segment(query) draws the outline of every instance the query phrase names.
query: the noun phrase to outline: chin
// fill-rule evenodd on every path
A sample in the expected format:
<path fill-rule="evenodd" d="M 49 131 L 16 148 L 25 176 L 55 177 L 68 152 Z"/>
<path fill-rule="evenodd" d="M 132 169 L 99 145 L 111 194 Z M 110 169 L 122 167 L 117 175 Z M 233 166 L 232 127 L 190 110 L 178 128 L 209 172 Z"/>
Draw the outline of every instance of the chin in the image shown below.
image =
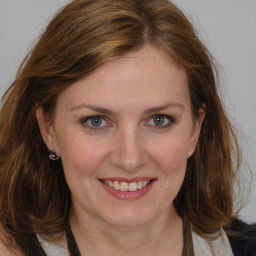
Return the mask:
<path fill-rule="evenodd" d="M 117 211 L 116 212 L 112 211 L 109 216 L 105 216 L 105 221 L 111 225 L 114 226 L 122 228 L 129 228 L 141 226 L 145 224 L 150 221 L 153 217 L 151 213 L 149 217 L 149 215 L 147 211 L 139 211 L 136 209 L 131 209 L 127 207 L 128 208 Z"/>

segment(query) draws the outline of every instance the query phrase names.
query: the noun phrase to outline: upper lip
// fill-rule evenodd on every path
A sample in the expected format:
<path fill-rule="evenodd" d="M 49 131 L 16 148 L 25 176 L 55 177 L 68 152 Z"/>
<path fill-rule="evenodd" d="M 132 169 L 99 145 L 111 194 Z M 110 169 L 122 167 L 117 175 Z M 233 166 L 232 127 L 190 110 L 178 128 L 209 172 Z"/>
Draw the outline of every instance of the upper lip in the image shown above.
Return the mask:
<path fill-rule="evenodd" d="M 112 177 L 100 178 L 99 180 L 115 181 L 124 182 L 128 183 L 141 181 L 148 180 L 156 180 L 156 178 L 154 177 L 148 177 L 144 176 L 146 177 L 136 177 L 132 178 L 118 177 Z"/>

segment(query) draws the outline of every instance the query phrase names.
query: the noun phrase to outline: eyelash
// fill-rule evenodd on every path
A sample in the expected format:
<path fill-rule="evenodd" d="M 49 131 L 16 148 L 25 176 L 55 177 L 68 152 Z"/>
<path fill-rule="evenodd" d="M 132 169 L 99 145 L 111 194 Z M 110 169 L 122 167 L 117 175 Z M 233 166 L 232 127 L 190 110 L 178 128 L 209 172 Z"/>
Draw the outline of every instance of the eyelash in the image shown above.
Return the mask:
<path fill-rule="evenodd" d="M 109 127 L 112 126 L 108 123 L 107 118 L 101 115 L 96 115 L 92 116 L 89 116 L 81 119 L 80 123 L 86 126 L 86 128 L 93 130 L 99 130 L 107 128 L 105 127 Z M 176 122 L 176 119 L 173 117 L 169 115 L 163 114 L 153 114 L 149 119 L 146 126 L 150 126 L 155 128 L 156 129 L 162 129 L 170 127 L 172 124 Z M 102 121 L 107 123 L 107 125 L 101 126 L 86 125 L 87 122 L 91 120 L 91 122 L 93 118 L 100 118 Z M 166 119 L 168 123 L 164 125 L 153 125 L 147 124 L 154 118 L 164 118 Z"/>
<path fill-rule="evenodd" d="M 87 122 L 91 120 L 91 122 L 93 118 L 99 118 L 101 119 L 108 124 L 108 123 L 105 117 L 101 115 L 96 115 L 92 116 L 89 116 L 81 119 L 81 124 L 85 125 L 87 129 L 88 128 L 92 130 L 98 130 L 103 129 L 110 126 L 111 125 L 101 126 L 96 126 L 90 125 L 86 125 Z"/>
<path fill-rule="evenodd" d="M 155 118 L 165 118 L 168 123 L 164 125 L 152 125 L 153 127 L 157 129 L 162 129 L 170 127 L 174 122 L 175 124 L 176 119 L 175 121 L 175 118 L 169 115 L 163 114 L 153 114 L 155 115 L 151 116 L 149 121 L 148 122 L 148 123 Z M 147 126 L 151 126 L 151 125 L 147 125 Z"/>

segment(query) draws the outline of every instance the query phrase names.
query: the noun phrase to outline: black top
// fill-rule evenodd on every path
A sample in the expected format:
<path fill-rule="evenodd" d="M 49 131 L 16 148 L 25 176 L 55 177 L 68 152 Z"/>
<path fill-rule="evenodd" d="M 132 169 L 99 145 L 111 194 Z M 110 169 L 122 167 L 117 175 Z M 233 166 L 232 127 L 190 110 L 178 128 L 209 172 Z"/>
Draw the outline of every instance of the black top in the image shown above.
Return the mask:
<path fill-rule="evenodd" d="M 256 223 L 251 225 L 250 225 L 238 219 L 233 219 L 232 223 L 231 223 L 230 227 L 224 229 L 226 232 L 228 236 L 233 252 L 235 256 L 256 256 Z"/>

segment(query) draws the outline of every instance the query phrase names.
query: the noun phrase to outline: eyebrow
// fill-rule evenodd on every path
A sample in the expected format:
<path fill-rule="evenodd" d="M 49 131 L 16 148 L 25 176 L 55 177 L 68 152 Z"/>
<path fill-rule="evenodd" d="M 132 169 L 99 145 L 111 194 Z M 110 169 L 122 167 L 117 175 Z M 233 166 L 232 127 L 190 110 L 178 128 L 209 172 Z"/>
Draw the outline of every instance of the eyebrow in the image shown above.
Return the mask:
<path fill-rule="evenodd" d="M 168 109 L 169 108 L 179 108 L 183 110 L 184 108 L 185 107 L 181 104 L 177 103 L 168 103 L 166 104 L 150 108 L 146 110 L 145 111 L 146 114 L 150 114 L 156 112 Z"/>
<path fill-rule="evenodd" d="M 85 109 L 89 109 L 93 111 L 108 115 L 116 115 L 116 113 L 108 109 L 93 105 L 84 104 L 80 104 L 80 105 L 73 106 L 70 110 L 71 111 L 79 110 L 85 108 Z M 165 110 L 169 108 L 177 108 L 184 109 L 184 107 L 182 104 L 176 103 L 169 103 L 165 104 L 147 109 L 143 112 L 146 114 L 149 114 L 160 111 Z"/>
<path fill-rule="evenodd" d="M 79 104 L 81 105 L 74 106 L 69 110 L 71 111 L 78 110 L 83 109 L 83 108 L 92 110 L 96 112 L 100 112 L 101 113 L 110 115 L 115 113 L 114 112 L 108 109 L 92 105 L 83 104 Z"/>

